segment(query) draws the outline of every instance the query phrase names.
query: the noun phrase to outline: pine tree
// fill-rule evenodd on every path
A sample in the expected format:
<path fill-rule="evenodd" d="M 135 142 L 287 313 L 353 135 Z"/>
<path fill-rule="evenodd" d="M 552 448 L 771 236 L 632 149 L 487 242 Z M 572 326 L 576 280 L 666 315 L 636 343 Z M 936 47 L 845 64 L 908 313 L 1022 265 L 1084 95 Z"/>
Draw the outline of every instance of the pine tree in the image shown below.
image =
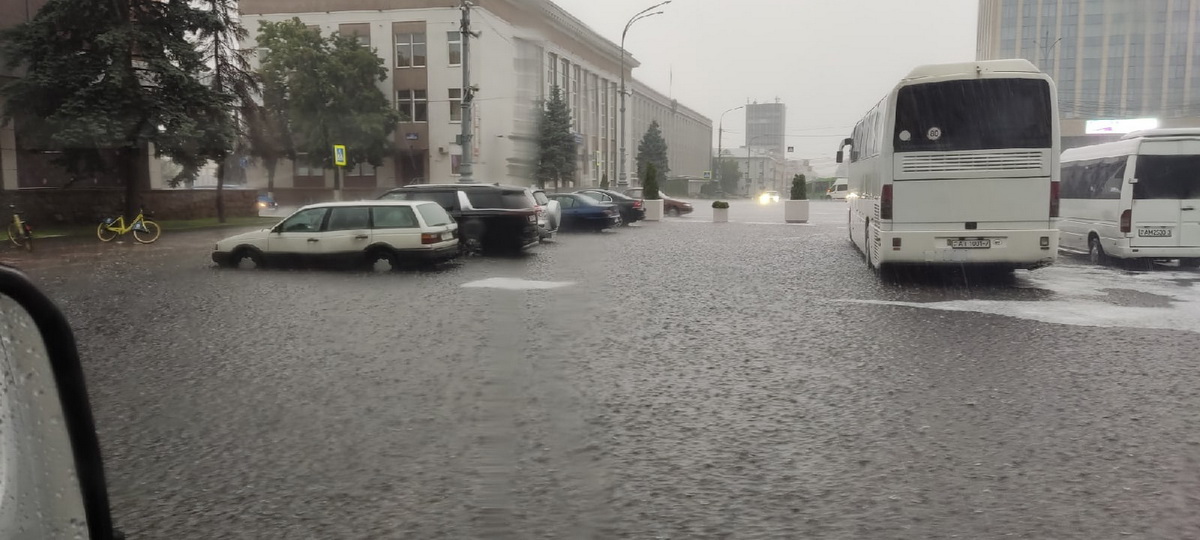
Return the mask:
<path fill-rule="evenodd" d="M 559 87 L 554 85 L 539 118 L 538 155 L 535 176 L 538 186 L 544 188 L 547 182 L 553 181 L 555 188 L 559 188 L 563 178 L 574 178 L 576 170 L 576 144 L 571 128 L 570 112 Z"/>
<path fill-rule="evenodd" d="M 657 121 L 655 119 L 650 125 L 639 143 L 636 164 L 639 177 L 644 177 L 647 166 L 653 164 L 657 172 L 657 178 L 660 185 L 665 182 L 669 172 L 668 157 L 668 147 Z"/>
<path fill-rule="evenodd" d="M 218 222 L 225 222 L 223 188 L 231 161 L 240 161 L 239 154 L 248 153 L 250 131 L 248 121 L 258 121 L 260 117 L 247 115 L 247 109 L 255 104 L 256 98 L 261 92 L 258 78 L 250 66 L 247 51 L 241 49 L 239 45 L 249 34 L 236 18 L 237 7 L 232 0 L 205 0 L 205 6 L 215 19 L 215 24 L 199 32 L 200 48 L 207 63 L 213 67 L 210 76 L 210 86 L 223 102 L 225 108 L 209 122 L 219 127 L 218 136 L 208 141 L 205 151 L 208 157 L 217 163 L 217 174 L 216 205 Z"/>
<path fill-rule="evenodd" d="M 658 175 L 656 167 L 654 163 L 648 163 L 643 178 L 643 197 L 648 200 L 655 200 L 660 199 L 659 190 Z"/>
<path fill-rule="evenodd" d="M 59 151 L 56 162 L 75 174 L 105 175 L 112 171 L 125 188 L 125 213 L 130 216 L 138 211 L 140 191 L 149 176 L 142 173 L 152 144 L 158 157 L 169 157 L 181 167 L 183 177 L 194 174 L 207 159 L 203 143 L 221 137 L 222 128 L 209 122 L 223 111 L 224 101 L 201 80 L 208 68 L 192 37 L 220 25 L 211 14 L 184 0 L 49 0 L 32 19 L 0 33 L 0 48 L 10 70 L 24 69 L 25 75 L 2 86 L 0 93 L 6 98 L 3 117 L 15 123 L 19 139 L 37 148 Z"/>

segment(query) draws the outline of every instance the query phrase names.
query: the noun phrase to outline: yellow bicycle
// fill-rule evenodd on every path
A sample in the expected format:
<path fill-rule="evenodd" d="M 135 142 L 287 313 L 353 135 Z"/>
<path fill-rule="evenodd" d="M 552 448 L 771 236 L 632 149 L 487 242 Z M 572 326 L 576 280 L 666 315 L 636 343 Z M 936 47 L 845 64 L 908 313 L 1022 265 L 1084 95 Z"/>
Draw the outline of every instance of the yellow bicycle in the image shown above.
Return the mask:
<path fill-rule="evenodd" d="M 19 247 L 23 247 L 29 251 L 33 251 L 33 237 L 32 228 L 29 223 L 22 218 L 20 211 L 16 209 L 15 205 L 9 205 L 13 213 L 13 218 L 8 227 L 8 237 L 13 244 Z"/>
<path fill-rule="evenodd" d="M 145 244 L 152 243 L 160 237 L 161 229 L 158 224 L 145 218 L 145 212 L 139 209 L 139 213 L 127 227 L 123 216 L 102 220 L 97 229 L 97 236 L 101 241 L 108 242 L 120 235 L 132 232 L 136 241 Z"/>

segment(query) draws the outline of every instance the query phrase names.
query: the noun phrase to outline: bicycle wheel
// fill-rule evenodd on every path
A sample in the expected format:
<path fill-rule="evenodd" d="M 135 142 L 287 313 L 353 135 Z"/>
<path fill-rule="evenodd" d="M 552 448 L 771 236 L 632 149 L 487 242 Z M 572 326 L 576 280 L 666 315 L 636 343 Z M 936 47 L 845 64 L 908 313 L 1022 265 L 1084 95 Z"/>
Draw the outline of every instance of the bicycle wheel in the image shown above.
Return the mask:
<path fill-rule="evenodd" d="M 133 229 L 134 238 L 139 242 L 145 244 L 151 243 L 157 240 L 161 232 L 159 225 L 152 221 L 142 220 L 140 228 L 136 226 Z"/>
<path fill-rule="evenodd" d="M 22 246 L 25 242 L 25 237 L 24 233 L 18 225 L 14 223 L 10 223 L 8 227 L 8 237 L 13 244 L 17 246 Z"/>
<path fill-rule="evenodd" d="M 104 242 L 110 242 L 118 236 L 118 233 L 110 228 L 108 223 L 100 223 L 97 229 L 97 235 L 100 240 Z"/>

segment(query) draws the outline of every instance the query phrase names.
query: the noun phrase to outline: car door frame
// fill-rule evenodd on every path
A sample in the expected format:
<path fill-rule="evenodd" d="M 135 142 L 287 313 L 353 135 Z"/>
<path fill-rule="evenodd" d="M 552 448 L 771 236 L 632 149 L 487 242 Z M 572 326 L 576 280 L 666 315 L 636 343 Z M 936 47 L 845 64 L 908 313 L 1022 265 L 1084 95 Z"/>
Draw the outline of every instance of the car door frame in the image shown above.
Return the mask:
<path fill-rule="evenodd" d="M 266 248 L 263 252 L 264 261 L 273 264 L 310 264 L 316 251 L 315 245 L 320 239 L 330 215 L 328 206 L 300 210 L 283 220 L 269 234 L 266 243 Z M 321 218 L 317 231 L 287 232 L 283 230 L 283 226 L 288 220 L 304 211 L 319 210 L 324 212 Z M 277 249 L 276 245 L 283 247 L 290 249 Z"/>
<path fill-rule="evenodd" d="M 331 206 L 324 220 L 320 236 L 312 251 L 311 256 L 315 261 L 325 264 L 337 264 L 342 263 L 355 264 L 361 261 L 361 257 L 365 257 L 366 251 L 373 241 L 372 236 L 372 221 L 373 217 L 370 204 L 364 200 L 362 205 Z M 367 222 L 365 228 L 331 230 L 333 222 L 332 218 L 335 211 L 354 208 L 361 208 L 367 210 Z"/>

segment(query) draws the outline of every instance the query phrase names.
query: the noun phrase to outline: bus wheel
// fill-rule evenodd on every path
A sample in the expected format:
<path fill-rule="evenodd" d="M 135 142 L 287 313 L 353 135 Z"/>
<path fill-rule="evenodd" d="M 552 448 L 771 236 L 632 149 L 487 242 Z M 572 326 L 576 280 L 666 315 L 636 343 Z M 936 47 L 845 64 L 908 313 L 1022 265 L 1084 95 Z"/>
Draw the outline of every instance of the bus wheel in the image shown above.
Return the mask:
<path fill-rule="evenodd" d="M 1200 268 L 1200 258 L 1183 258 L 1185 259 L 1180 259 L 1179 263 L 1180 267 L 1185 268 Z"/>
<path fill-rule="evenodd" d="M 1108 257 L 1105 253 L 1101 243 L 1098 237 L 1093 235 L 1094 236 L 1089 237 L 1089 259 L 1092 264 L 1097 265 L 1107 265 L 1108 261 Z"/>

